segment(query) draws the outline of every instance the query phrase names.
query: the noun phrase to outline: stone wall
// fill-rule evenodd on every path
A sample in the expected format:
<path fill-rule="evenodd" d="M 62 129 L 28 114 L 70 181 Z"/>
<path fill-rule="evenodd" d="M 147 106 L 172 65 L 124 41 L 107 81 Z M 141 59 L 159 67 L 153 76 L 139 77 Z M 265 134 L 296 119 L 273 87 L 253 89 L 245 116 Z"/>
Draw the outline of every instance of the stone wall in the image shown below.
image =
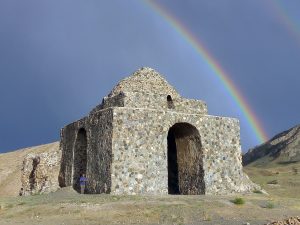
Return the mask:
<path fill-rule="evenodd" d="M 59 183 L 60 187 L 72 186 L 73 182 L 73 163 L 74 147 L 76 139 L 77 133 L 79 131 L 80 127 L 85 127 L 85 118 L 70 124 L 63 128 L 61 131 L 60 149 L 62 150 L 62 157 L 59 175 Z"/>
<path fill-rule="evenodd" d="M 95 107 L 90 114 L 92 114 L 98 111 L 106 108 L 115 107 L 142 108 L 165 110 L 173 110 L 180 112 L 195 114 L 207 114 L 207 107 L 205 102 L 198 100 L 190 99 L 186 99 L 180 96 L 172 86 L 159 74 L 154 70 L 150 68 L 142 68 L 130 76 L 124 79 L 117 84 L 113 89 L 108 96 L 103 98 L 102 103 Z"/>
<path fill-rule="evenodd" d="M 110 175 L 111 155 L 112 127 L 112 109 L 108 108 L 91 114 L 90 115 L 63 128 L 61 134 L 61 147 L 63 150 L 63 158 L 61 164 L 60 177 L 60 187 L 69 186 L 73 186 L 75 190 L 79 191 L 79 178 L 82 173 L 85 173 L 88 180 L 86 190 L 87 193 L 101 193 L 110 191 L 111 176 Z"/>
<path fill-rule="evenodd" d="M 168 188 L 167 154 L 168 146 L 167 141 L 169 129 L 176 123 L 187 123 L 195 127 L 199 132 L 202 144 L 204 177 L 206 194 L 220 194 L 250 191 L 254 187 L 249 179 L 243 174 L 241 162 L 241 152 L 239 140 L 239 124 L 236 119 L 198 115 L 194 114 L 186 114 L 169 111 L 163 111 L 127 108 L 114 108 L 113 137 L 112 187 L 112 193 L 117 194 L 143 194 L 147 193 L 158 194 L 168 194 Z"/>
<path fill-rule="evenodd" d="M 89 116 L 89 122 L 88 157 L 88 164 L 87 173 L 88 183 L 87 185 L 88 193 L 109 193 L 111 185 L 111 173 L 110 169 L 112 160 L 112 124 L 113 116 L 112 109 L 108 108 L 97 113 Z"/>
<path fill-rule="evenodd" d="M 207 116 L 199 119 L 196 123 L 201 136 L 204 154 L 204 160 L 203 158 L 204 165 L 206 190 L 206 194 L 220 194 L 237 193 L 250 192 L 255 189 L 259 189 L 260 188 L 256 185 L 243 173 L 241 159 L 242 159 L 240 141 L 240 129 L 239 122 L 237 119 L 221 117 Z"/>
<path fill-rule="evenodd" d="M 106 108 L 117 107 L 140 108 L 144 108 L 162 110 L 173 110 L 177 112 L 187 113 L 192 114 L 207 114 L 207 107 L 205 102 L 198 100 L 191 99 L 187 99 L 180 97 L 174 98 L 170 95 L 160 94 L 156 94 L 141 92 L 121 92 L 120 94 L 112 97 L 105 97 L 102 103 L 93 109 L 90 114 L 96 113 L 96 112 Z M 171 100 L 172 101 L 168 101 L 168 95 Z"/>
<path fill-rule="evenodd" d="M 198 100 L 186 99 L 179 97 L 173 97 L 170 95 L 160 94 L 156 94 L 141 92 L 125 92 L 124 102 L 124 106 L 130 108 L 144 108 L 148 109 L 167 110 L 173 110 L 177 112 L 181 112 L 193 114 L 207 114 L 207 108 L 206 104 L 202 101 Z M 168 96 L 170 96 L 173 107 L 169 107 L 170 100 L 169 102 L 167 99 Z"/>
<path fill-rule="evenodd" d="M 124 102 L 125 94 L 122 92 L 118 93 L 120 94 L 110 97 L 104 97 L 101 104 L 100 104 L 93 109 L 90 113 L 91 114 L 95 113 L 100 110 L 112 107 L 122 107 L 124 106 Z"/>

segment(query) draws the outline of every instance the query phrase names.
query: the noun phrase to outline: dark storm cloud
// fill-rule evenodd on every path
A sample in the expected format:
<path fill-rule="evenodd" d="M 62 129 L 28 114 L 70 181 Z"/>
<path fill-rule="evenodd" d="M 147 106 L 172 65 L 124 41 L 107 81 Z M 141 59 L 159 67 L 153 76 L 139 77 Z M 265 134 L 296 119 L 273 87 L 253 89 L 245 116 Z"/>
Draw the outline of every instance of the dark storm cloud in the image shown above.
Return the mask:
<path fill-rule="evenodd" d="M 184 97 L 207 100 L 209 112 L 213 114 L 237 117 L 241 120 L 242 142 L 244 150 L 258 143 L 241 112 L 220 82 L 189 43 L 180 35 L 161 17 L 141 1 L 0 1 L 0 100 L 1 104 L 0 119 L 1 124 L 0 139 L 0 151 L 6 151 L 22 147 L 46 143 L 59 139 L 59 129 L 68 123 L 83 116 L 102 99 L 120 79 L 142 66 L 150 66 L 163 73 Z M 259 1 L 242 1 L 238 0 L 224 1 L 195 1 L 160 1 L 163 5 L 199 38 L 228 72 L 233 80 L 248 99 L 256 113 L 263 122 L 267 131 L 272 135 L 299 122 L 298 112 L 299 108 L 297 87 L 299 83 L 299 47 L 266 4 Z"/>

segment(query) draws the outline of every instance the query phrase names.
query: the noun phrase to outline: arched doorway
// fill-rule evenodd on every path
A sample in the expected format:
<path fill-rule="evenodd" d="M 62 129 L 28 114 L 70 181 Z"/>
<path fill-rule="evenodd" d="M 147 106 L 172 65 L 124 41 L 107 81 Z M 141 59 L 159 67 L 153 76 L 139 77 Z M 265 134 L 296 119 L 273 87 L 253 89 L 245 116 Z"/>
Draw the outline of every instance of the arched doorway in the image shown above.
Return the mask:
<path fill-rule="evenodd" d="M 87 164 L 87 137 L 86 130 L 83 128 L 81 128 L 78 132 L 75 144 L 74 153 L 73 172 L 73 188 L 78 192 L 80 192 L 80 188 L 79 179 L 81 174 L 86 174 Z"/>
<path fill-rule="evenodd" d="M 203 155 L 201 142 L 200 135 L 197 129 L 193 126 L 187 123 L 177 123 L 169 129 L 168 136 L 168 193 L 171 194 L 195 195 L 200 194 L 205 194 L 204 172 L 203 167 Z"/>

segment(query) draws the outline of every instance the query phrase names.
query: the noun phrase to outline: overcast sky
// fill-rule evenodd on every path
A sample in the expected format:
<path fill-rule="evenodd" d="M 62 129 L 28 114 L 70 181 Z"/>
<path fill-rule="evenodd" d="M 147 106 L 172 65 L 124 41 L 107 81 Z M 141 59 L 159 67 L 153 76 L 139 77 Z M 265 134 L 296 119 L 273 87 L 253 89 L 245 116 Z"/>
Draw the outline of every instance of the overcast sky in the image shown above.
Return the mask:
<path fill-rule="evenodd" d="M 0 0 L 0 152 L 52 142 L 58 140 L 60 128 L 84 116 L 105 97 L 118 81 L 143 66 L 151 67 L 163 74 L 182 96 L 207 101 L 209 114 L 233 117 L 240 119 L 242 148 L 244 151 L 259 144 L 258 140 L 246 119 L 223 86 L 192 46 L 161 16 L 141 0 L 86 1 L 74 0 L 23 1 L 7 0 Z M 248 101 L 270 138 L 276 134 L 300 123 L 299 85 L 300 79 L 300 0 L 283 1 L 261 0 L 242 1 L 238 0 L 163 0 L 158 2 L 183 24 L 197 38 L 202 41 L 211 54 L 222 66 Z"/>

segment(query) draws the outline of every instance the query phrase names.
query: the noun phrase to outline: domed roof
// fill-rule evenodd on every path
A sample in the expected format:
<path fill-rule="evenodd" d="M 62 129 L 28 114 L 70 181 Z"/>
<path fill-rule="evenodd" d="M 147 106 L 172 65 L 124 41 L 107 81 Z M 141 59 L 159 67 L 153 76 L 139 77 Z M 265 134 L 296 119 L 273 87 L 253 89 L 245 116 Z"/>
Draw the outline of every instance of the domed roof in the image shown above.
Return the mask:
<path fill-rule="evenodd" d="M 142 68 L 138 70 L 128 77 L 120 81 L 112 90 L 108 96 L 108 97 L 112 97 L 121 93 L 132 92 L 139 92 L 153 94 L 170 95 L 173 97 L 179 97 L 179 95 L 175 89 L 157 72 L 154 69 L 146 67 L 142 67 Z"/>

